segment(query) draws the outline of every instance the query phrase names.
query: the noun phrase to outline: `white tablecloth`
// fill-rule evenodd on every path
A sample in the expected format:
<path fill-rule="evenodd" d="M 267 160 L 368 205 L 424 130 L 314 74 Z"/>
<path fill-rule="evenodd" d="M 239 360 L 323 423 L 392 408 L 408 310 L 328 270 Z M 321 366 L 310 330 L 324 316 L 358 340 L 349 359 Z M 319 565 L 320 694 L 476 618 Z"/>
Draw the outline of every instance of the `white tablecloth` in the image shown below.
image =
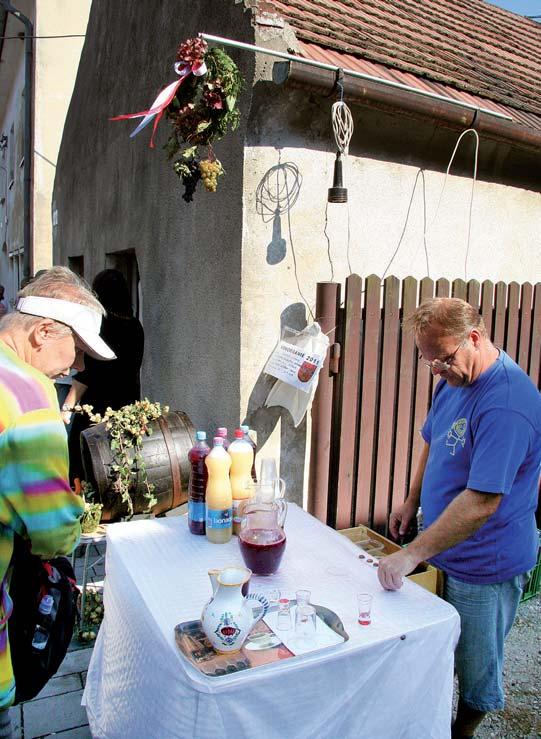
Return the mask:
<path fill-rule="evenodd" d="M 242 561 L 236 536 L 227 545 L 215 545 L 189 533 L 185 517 L 122 523 L 108 526 L 105 591 L 105 617 L 93 652 L 83 698 L 93 737 L 143 739 L 239 739 L 243 737 L 302 739 L 443 739 L 450 736 L 454 649 L 459 633 L 459 616 L 451 606 L 409 581 L 397 592 L 382 591 L 374 568 L 358 559 L 359 550 L 348 540 L 290 503 L 286 524 L 287 544 L 279 573 L 270 577 L 252 577 L 251 592 L 277 587 L 292 593 L 302 587 L 312 591 L 311 601 L 336 611 L 351 639 L 345 643 L 322 651 L 220 677 L 205 677 L 182 656 L 174 641 L 174 625 L 197 618 L 212 592 L 206 570 Z M 367 628 L 356 624 L 356 592 L 374 592 L 373 623 Z"/>

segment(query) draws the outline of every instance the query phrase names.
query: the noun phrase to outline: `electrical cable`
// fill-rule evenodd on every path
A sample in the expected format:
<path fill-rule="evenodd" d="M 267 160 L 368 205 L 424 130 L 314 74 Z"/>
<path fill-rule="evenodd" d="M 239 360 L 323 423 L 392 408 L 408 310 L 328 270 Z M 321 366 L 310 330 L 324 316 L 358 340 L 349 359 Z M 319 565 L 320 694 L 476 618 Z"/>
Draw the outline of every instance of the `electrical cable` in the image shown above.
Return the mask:
<path fill-rule="evenodd" d="M 35 39 L 45 39 L 68 38 L 82 38 L 86 37 L 86 34 L 70 34 L 68 35 L 62 35 L 40 36 L 30 36 L 30 38 Z M 13 40 L 17 39 L 20 40 L 24 40 L 25 34 L 23 33 L 22 35 L 10 36 L 0 36 L 0 40 Z"/>
<path fill-rule="evenodd" d="M 479 145 L 480 145 L 479 135 L 475 129 L 469 128 L 461 133 L 457 141 L 447 167 L 445 176 L 433 218 L 430 225 L 429 230 L 431 229 L 436 219 L 446 185 L 448 176 L 456 153 L 463 137 L 470 133 L 474 135 L 475 141 L 475 149 L 473 175 L 468 214 L 468 223 L 467 240 L 464 264 L 464 278 L 467 283 L 467 264 L 470 246 L 471 228 L 472 215 L 474 191 L 477 177 Z"/>

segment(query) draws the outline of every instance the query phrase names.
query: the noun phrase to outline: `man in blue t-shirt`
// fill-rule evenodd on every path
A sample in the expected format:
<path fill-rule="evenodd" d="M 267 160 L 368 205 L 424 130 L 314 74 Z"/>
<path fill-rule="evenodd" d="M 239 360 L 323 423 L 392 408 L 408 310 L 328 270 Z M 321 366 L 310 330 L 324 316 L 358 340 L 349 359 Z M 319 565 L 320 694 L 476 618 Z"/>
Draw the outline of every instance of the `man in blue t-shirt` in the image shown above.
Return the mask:
<path fill-rule="evenodd" d="M 452 737 L 471 737 L 487 711 L 503 708 L 503 642 L 512 625 L 527 575 L 537 561 L 538 539 L 535 519 L 541 462 L 541 396 L 527 375 L 507 354 L 490 343 L 481 315 L 465 301 L 452 298 L 434 298 L 423 303 L 405 322 L 405 327 L 413 332 L 424 363 L 440 378 L 430 411 L 421 432 L 425 446 L 406 501 L 390 515 L 390 532 L 395 538 L 406 533 L 421 504 L 425 528 L 405 550 L 381 559 L 378 575 L 383 587 L 392 591 L 401 587 L 404 577 L 426 558 L 446 574 L 444 598 L 454 605 L 461 617 L 461 634 L 455 655 L 455 667 L 459 678 L 460 700 Z"/>

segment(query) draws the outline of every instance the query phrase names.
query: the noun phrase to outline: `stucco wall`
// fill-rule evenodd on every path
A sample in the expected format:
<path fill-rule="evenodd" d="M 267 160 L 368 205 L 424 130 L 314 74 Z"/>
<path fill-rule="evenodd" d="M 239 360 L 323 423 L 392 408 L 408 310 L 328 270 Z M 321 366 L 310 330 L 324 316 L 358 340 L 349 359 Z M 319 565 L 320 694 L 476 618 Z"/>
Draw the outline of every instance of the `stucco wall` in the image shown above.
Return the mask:
<path fill-rule="evenodd" d="M 33 217 L 34 239 L 33 272 L 52 265 L 52 235 L 51 206 L 56 164 L 65 118 L 70 101 L 84 39 L 79 37 L 69 38 L 41 38 L 36 40 L 35 53 L 34 159 Z M 35 28 L 36 36 L 55 36 L 85 34 L 91 0 L 43 0 L 37 3 Z"/>
<path fill-rule="evenodd" d="M 141 279 L 145 349 L 141 388 L 148 397 L 187 412 L 197 427 L 211 432 L 219 425 L 233 427 L 239 424 L 240 305 L 243 174 L 241 163 L 246 114 L 237 133 L 214 147 L 228 174 L 214 195 L 199 189 L 192 204 L 182 200 L 183 189 L 161 149 L 167 138 L 167 122 L 162 120 L 154 149 L 149 149 L 150 126 L 134 140 L 128 137 L 138 122 L 109 122 L 110 115 L 140 111 L 150 105 L 158 90 L 175 78 L 173 66 L 177 44 L 202 30 L 254 42 L 249 13 L 239 4 L 206 0 L 191 5 L 175 2 L 110 2 L 99 0 L 93 3 L 84 50 L 62 141 L 54 195 L 59 224 L 55 229 L 55 261 L 67 264 L 69 256 L 85 255 L 85 277 L 90 280 L 105 266 L 107 254 L 128 249 L 135 250 Z M 239 62 L 248 84 L 241 103 L 245 115 L 249 106 L 254 57 L 248 56 Z"/>
<path fill-rule="evenodd" d="M 349 271 L 347 255 L 348 211 L 350 236 L 349 264 L 359 274 L 383 273 L 398 245 L 416 178 L 418 185 L 401 245 L 388 273 L 421 277 L 427 273 L 423 242 L 423 214 L 426 210 L 430 276 L 462 277 L 473 155 L 471 141 L 460 151 L 434 224 L 434 210 L 457 134 L 435 124 L 354 105 L 355 132 L 346 169 L 350 205 L 329 205 L 326 240 L 325 229 L 327 188 L 331 186 L 334 156 L 329 110 L 333 101 L 305 90 L 280 88 L 270 82 L 272 59 L 230 49 L 248 83 L 241 101 L 243 120 L 240 130 L 215 147 L 227 173 L 215 195 L 198 192 L 192 204 L 183 203 L 180 186 L 160 151 L 168 127 L 162 123 L 155 150 L 147 149 L 148 131 L 131 141 L 128 135 L 136 123 L 107 121 L 111 115 L 141 110 L 151 102 L 157 90 L 172 79 L 171 65 L 178 42 L 202 30 L 242 41 L 295 48 L 289 30 L 270 26 L 255 35 L 243 3 L 207 1 L 189 7 L 173 2 L 136 3 L 95 1 L 59 157 L 55 191 L 58 225 L 55 230 L 55 260 L 62 263 L 84 253 L 88 280 L 106 266 L 108 254 L 133 248 L 141 274 L 146 340 L 142 390 L 150 397 L 188 412 L 197 426 L 210 431 L 220 423 L 231 427 L 244 419 L 258 432 L 259 456 L 279 456 L 290 499 L 302 502 L 308 468 L 309 414 L 297 430 L 286 411 L 262 407 L 273 381 L 261 371 L 284 325 L 302 329 L 314 304 L 317 280 L 343 280 Z M 541 225 L 539 185 L 535 155 L 483 140 L 474 202 L 468 277 L 535 281 L 541 274 L 537 245 Z M 299 195 L 295 202 L 276 215 L 276 189 Z"/>
<path fill-rule="evenodd" d="M 421 277 L 464 279 L 473 156 L 473 143 L 467 139 L 455 162 L 458 175 L 449 175 L 437 215 L 436 210 L 449 160 L 459 134 L 431 124 L 406 119 L 358 106 L 351 106 L 356 127 L 344 173 L 349 194 L 349 204 L 327 204 L 327 192 L 332 183 L 335 152 L 329 115 L 333 99 L 313 95 L 307 90 L 286 90 L 261 81 L 255 89 L 244 162 L 245 192 L 243 247 L 241 410 L 258 430 L 262 455 L 280 455 L 282 473 L 289 481 L 295 498 L 306 485 L 309 456 L 309 413 L 305 424 L 295 430 L 288 412 L 261 408 L 272 383 L 261 371 L 285 324 L 299 329 L 310 316 L 302 296 L 314 311 L 316 282 L 334 279 L 343 282 L 350 270 L 364 276 L 371 274 Z M 538 175 L 536 190 L 524 165 L 530 155 L 499 147 L 493 142 L 481 141 L 478 177 L 474 193 L 469 253 L 466 271 L 467 278 L 524 282 L 541 280 L 541 179 Z M 288 210 L 287 193 L 292 201 L 296 184 L 300 184 L 298 199 Z M 273 219 L 272 209 L 279 206 L 283 214 Z M 425 222 L 428 271 L 423 235 Z M 348 217 L 350 237 L 348 265 Z"/>

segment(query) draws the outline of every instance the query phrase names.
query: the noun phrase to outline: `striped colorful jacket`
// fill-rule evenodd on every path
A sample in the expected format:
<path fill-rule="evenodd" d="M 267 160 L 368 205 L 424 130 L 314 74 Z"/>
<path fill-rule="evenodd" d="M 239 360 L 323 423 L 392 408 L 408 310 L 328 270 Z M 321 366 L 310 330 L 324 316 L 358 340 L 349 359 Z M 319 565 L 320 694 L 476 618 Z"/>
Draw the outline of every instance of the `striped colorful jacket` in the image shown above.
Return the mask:
<path fill-rule="evenodd" d="M 79 539 L 80 531 L 79 519 L 83 510 L 83 500 L 71 491 L 68 478 L 68 456 L 66 432 L 59 411 L 56 393 L 52 381 L 18 357 L 19 356 L 0 340 L 0 576 L 1 590 L 0 613 L 0 710 L 13 703 L 15 686 L 10 656 L 7 625 L 12 606 L 8 590 L 8 573 L 12 552 L 14 531 L 30 540 L 33 553 L 46 558 L 71 552 Z"/>

